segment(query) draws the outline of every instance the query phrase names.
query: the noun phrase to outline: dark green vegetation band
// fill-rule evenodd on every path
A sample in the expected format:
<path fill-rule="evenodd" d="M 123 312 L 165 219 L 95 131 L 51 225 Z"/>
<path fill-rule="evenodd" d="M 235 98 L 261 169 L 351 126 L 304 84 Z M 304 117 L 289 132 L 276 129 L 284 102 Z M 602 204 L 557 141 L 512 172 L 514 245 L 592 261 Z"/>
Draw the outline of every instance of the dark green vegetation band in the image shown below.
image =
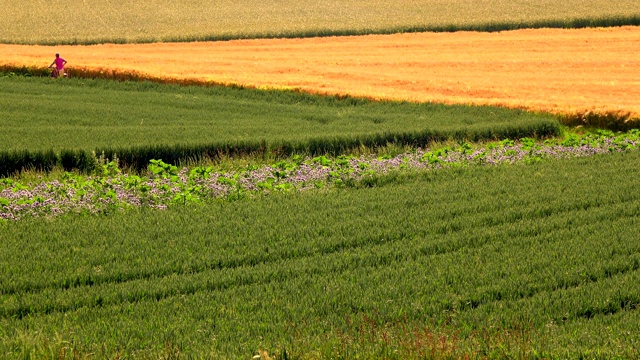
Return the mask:
<path fill-rule="evenodd" d="M 97 164 L 96 157 L 104 155 L 105 159 L 117 158 L 122 167 L 138 171 L 146 169 L 151 159 L 160 159 L 171 164 L 178 164 L 182 162 L 227 157 L 258 156 L 289 156 L 295 154 L 314 156 L 319 155 L 339 156 L 355 149 L 367 148 L 373 149 L 390 145 L 424 147 L 435 142 L 454 140 L 461 142 L 476 142 L 484 140 L 517 139 L 525 137 L 547 138 L 559 135 L 560 130 L 558 125 L 541 122 L 541 123 L 523 127 L 519 126 L 459 130 L 450 132 L 426 131 L 410 133 L 368 135 L 348 138 L 317 138 L 298 143 L 290 142 L 277 143 L 255 142 L 190 145 L 157 145 L 114 148 L 99 148 L 94 151 L 78 150 L 63 150 L 59 153 L 52 150 L 44 151 L 0 151 L 0 177 L 15 174 L 27 169 L 42 171 L 49 171 L 59 166 L 68 171 L 77 170 L 83 172 L 91 172 Z"/>
<path fill-rule="evenodd" d="M 59 81 L 40 78 L 8 77 L 0 79 L 0 106 L 3 110 L 0 122 L 0 176 L 5 176 L 28 168 L 47 171 L 56 166 L 84 171 L 93 169 L 95 156 L 119 157 L 121 166 L 137 169 L 146 168 L 150 159 L 159 159 L 175 164 L 181 161 L 230 156 L 267 154 L 285 156 L 295 153 L 313 156 L 323 154 L 337 155 L 361 147 L 375 148 L 392 144 L 422 147 L 438 140 L 473 141 L 528 137 L 551 137 L 560 134 L 560 125 L 552 116 L 486 106 L 454 106 L 400 102 L 378 102 L 355 98 L 320 96 L 288 91 L 269 91 L 237 88 L 165 85 L 147 82 L 117 82 L 102 80 L 67 79 Z"/>
<path fill-rule="evenodd" d="M 468 31 L 491 32 L 525 29 L 554 28 L 575 29 L 597 27 L 640 26 L 640 15 L 629 15 L 627 16 L 578 18 L 563 20 L 541 20 L 514 22 L 494 22 L 464 25 L 419 25 L 407 27 L 396 27 L 385 29 L 364 29 L 354 30 L 348 29 L 334 30 L 322 29 L 287 32 L 232 34 L 213 34 L 209 36 L 191 36 L 155 38 L 151 36 L 133 41 L 122 38 L 84 39 L 73 39 L 62 41 L 42 41 L 26 43 L 5 40 L 4 43 L 13 44 L 54 45 L 90 45 L 110 43 L 118 44 L 133 43 L 178 42 L 209 41 L 224 41 L 242 39 L 300 38 L 342 36 L 352 36 L 376 34 L 388 34 L 422 32 L 445 32 Z"/>
<path fill-rule="evenodd" d="M 640 346 L 640 199 L 640 152 L 631 152 L 526 165 L 460 168 L 392 178 L 381 187 L 277 195 L 232 202 L 217 201 L 201 206 L 176 207 L 163 211 L 135 210 L 98 217 L 73 216 L 0 223 L 0 274 L 11 274 L 0 281 L 0 353 L 12 359 L 23 353 L 57 354 L 64 347 L 101 358 L 159 358 L 161 352 L 171 350 L 193 358 L 249 358 L 262 349 L 299 358 L 396 358 L 423 358 L 436 338 L 436 350 L 456 351 L 448 357 L 528 358 L 633 357 Z"/>

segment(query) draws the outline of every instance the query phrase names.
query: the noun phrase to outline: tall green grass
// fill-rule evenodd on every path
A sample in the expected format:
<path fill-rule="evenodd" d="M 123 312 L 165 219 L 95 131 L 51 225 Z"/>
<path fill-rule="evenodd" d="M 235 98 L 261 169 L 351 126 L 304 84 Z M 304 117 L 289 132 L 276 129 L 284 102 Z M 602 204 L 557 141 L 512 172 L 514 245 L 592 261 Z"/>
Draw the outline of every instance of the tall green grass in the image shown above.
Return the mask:
<path fill-rule="evenodd" d="M 159 158 L 172 163 L 192 159 L 249 154 L 338 154 L 353 148 L 385 146 L 389 144 L 423 146 L 431 142 L 448 140 L 469 141 L 509 138 L 554 136 L 560 133 L 558 122 L 551 116 L 501 108 L 394 102 L 378 102 L 355 98 L 318 96 L 288 91 L 265 91 L 252 89 L 165 85 L 147 82 L 115 82 L 103 80 L 66 79 L 60 82 L 44 78 L 0 77 L 0 128 L 0 176 L 28 168 L 48 170 L 54 163 L 69 168 L 90 169 L 94 155 L 119 156 L 123 166 L 146 167 L 150 159 Z"/>
<path fill-rule="evenodd" d="M 515 166 L 459 168 L 425 173 L 418 176 L 389 178 L 382 187 L 271 196 L 158 211 L 135 210 L 98 217 L 67 217 L 0 223 L 0 352 L 9 357 L 51 353 L 67 355 L 93 353 L 95 357 L 154 357 L 171 352 L 193 357 L 248 358 L 262 350 L 295 358 L 417 358 L 444 338 L 443 351 L 455 352 L 455 356 L 523 357 L 636 356 L 640 345 L 640 244 L 636 238 L 640 227 L 640 156 L 638 152 Z"/>

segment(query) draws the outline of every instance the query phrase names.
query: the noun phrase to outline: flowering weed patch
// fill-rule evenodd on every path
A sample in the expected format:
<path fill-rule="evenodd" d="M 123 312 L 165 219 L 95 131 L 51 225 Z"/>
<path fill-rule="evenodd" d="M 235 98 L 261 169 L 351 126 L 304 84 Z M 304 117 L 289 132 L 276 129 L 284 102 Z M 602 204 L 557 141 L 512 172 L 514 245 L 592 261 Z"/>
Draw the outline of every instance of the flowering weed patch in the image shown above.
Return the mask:
<path fill-rule="evenodd" d="M 496 165 L 508 163 L 534 163 L 548 159 L 591 156 L 597 154 L 634 150 L 640 142 L 640 129 L 617 135 L 607 130 L 582 137 L 573 135 L 562 141 L 553 139 L 541 142 L 531 138 L 523 138 L 518 141 L 506 140 L 475 149 L 467 142 L 457 146 L 428 150 L 419 149 L 395 156 L 340 156 L 334 159 L 323 156 L 304 158 L 297 156 L 263 167 L 250 167 L 242 171 L 218 172 L 211 166 L 179 169 L 160 160 L 152 160 L 145 175 L 122 174 L 117 163 L 112 161 L 102 166 L 98 175 L 88 176 L 66 173 L 61 180 L 24 185 L 9 178 L 0 180 L 0 218 L 14 220 L 29 216 L 50 216 L 65 213 L 107 213 L 128 208 L 144 206 L 161 209 L 174 204 L 184 205 L 217 199 L 233 200 L 274 192 L 300 191 L 330 187 L 366 187 L 393 180 L 393 176 L 425 170 L 477 165 Z"/>

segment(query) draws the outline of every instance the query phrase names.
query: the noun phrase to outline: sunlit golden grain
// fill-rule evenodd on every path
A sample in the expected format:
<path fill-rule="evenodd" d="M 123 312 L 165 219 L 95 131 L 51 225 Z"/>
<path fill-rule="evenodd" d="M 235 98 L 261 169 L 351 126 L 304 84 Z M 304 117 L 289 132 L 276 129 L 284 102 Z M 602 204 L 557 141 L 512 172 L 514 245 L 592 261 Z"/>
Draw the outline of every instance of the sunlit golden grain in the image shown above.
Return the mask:
<path fill-rule="evenodd" d="M 45 47 L 38 46 L 0 45 L 4 63 L 40 67 L 48 66 L 57 51 L 67 59 L 72 73 L 87 72 L 99 77 L 134 78 L 146 77 L 167 82 L 240 84 L 262 88 L 287 88 L 325 94 L 345 94 L 380 99 L 485 104 L 531 109 L 592 118 L 598 114 L 622 114 L 630 118 L 638 118 L 640 113 L 640 27 L 571 30 L 545 29 L 489 33 L 460 32 L 456 33 L 429 33 L 298 39 L 245 40 L 223 42 L 175 43 Z"/>

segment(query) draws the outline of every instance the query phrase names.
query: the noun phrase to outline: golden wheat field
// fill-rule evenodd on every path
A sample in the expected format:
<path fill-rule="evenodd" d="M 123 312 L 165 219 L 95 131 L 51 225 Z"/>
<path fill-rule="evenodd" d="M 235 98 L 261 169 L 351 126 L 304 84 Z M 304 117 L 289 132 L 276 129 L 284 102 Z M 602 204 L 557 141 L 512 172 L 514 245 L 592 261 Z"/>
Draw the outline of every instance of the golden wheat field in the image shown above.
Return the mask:
<path fill-rule="evenodd" d="M 636 119 L 640 113 L 640 27 L 621 27 L 572 30 L 547 29 L 510 31 L 497 33 L 464 32 L 450 33 L 426 33 L 295 39 L 240 40 L 224 42 L 170 43 L 46 47 L 42 46 L 0 45 L 4 64 L 44 67 L 52 61 L 56 51 L 68 60 L 70 72 L 115 72 L 117 77 L 127 73 L 137 73 L 149 78 L 178 82 L 239 84 L 264 88 L 287 88 L 325 94 L 346 94 L 370 98 L 430 102 L 488 104 L 568 114 L 591 112 L 628 112 Z"/>
<path fill-rule="evenodd" d="M 373 31 L 419 27 L 450 26 L 465 26 L 492 23 L 516 23 L 542 21 L 562 21 L 579 18 L 596 18 L 640 15 L 638 0 L 460 0 L 327 0 L 323 1 L 301 0 L 260 1 L 254 0 L 186 0 L 61 0 L 53 2 L 41 0 L 21 0 L 17 1 L 0 1 L 3 15 L 0 19 L 0 43 L 55 43 L 75 41 L 79 43 L 94 41 L 115 40 L 131 42 L 140 41 L 171 41 L 209 37 L 230 37 L 264 35 L 293 34 L 320 31 Z"/>

